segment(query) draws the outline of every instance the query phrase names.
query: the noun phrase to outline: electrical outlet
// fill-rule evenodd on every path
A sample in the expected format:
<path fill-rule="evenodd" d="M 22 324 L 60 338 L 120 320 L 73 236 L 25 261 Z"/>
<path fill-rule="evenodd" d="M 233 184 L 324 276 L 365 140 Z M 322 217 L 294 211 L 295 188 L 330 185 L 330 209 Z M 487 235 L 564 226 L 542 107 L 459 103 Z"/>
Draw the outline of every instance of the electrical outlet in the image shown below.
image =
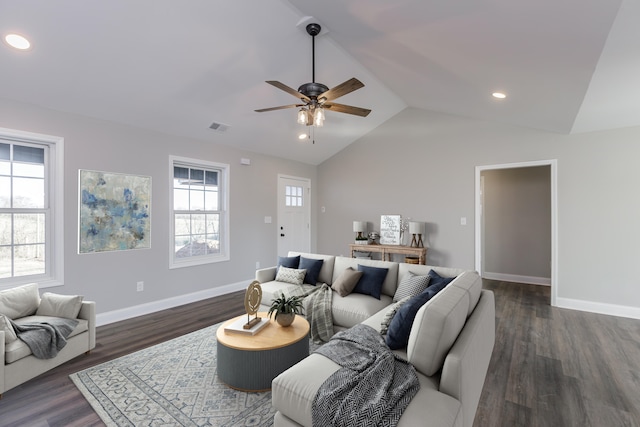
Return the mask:
<path fill-rule="evenodd" d="M 258 261 L 256 261 L 256 269 L 260 269 L 260 262 Z"/>
<path fill-rule="evenodd" d="M 140 292 L 144 290 L 144 282 L 142 281 L 138 281 L 137 284 L 137 292 Z"/>

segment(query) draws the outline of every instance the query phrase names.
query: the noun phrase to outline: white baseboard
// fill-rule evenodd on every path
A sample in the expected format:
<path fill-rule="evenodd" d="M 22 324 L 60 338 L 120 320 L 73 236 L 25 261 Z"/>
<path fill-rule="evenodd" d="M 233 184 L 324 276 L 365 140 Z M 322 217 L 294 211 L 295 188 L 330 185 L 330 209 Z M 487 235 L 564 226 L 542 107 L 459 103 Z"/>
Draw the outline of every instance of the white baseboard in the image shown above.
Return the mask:
<path fill-rule="evenodd" d="M 551 279 L 549 278 L 543 277 L 527 276 L 499 273 L 483 272 L 482 277 L 487 279 L 511 282 L 551 286 Z"/>
<path fill-rule="evenodd" d="M 98 314 L 96 316 L 96 325 L 100 326 L 152 313 L 182 305 L 246 289 L 252 280 L 248 280 L 223 286 L 174 297 L 117 310 Z"/>
<path fill-rule="evenodd" d="M 556 305 L 557 307 L 583 311 L 614 316 L 625 317 L 629 318 L 640 319 L 640 308 L 638 307 L 624 306 L 612 304 L 565 298 L 558 297 L 556 300 Z"/>

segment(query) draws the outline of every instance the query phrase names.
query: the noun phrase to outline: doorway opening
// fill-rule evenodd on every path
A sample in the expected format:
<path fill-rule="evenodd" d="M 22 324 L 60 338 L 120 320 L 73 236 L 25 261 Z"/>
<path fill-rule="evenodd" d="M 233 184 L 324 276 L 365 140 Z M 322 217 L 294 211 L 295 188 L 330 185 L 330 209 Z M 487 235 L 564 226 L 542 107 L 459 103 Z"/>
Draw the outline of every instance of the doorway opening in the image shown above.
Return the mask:
<path fill-rule="evenodd" d="M 556 306 L 558 290 L 557 271 L 558 260 L 557 239 L 557 159 L 548 160 L 481 166 L 476 166 L 475 187 L 475 268 L 483 278 L 486 257 L 485 250 L 485 232 L 483 212 L 484 212 L 483 176 L 485 172 L 512 169 L 529 168 L 539 166 L 549 166 L 550 202 L 550 267 L 551 305 Z"/>

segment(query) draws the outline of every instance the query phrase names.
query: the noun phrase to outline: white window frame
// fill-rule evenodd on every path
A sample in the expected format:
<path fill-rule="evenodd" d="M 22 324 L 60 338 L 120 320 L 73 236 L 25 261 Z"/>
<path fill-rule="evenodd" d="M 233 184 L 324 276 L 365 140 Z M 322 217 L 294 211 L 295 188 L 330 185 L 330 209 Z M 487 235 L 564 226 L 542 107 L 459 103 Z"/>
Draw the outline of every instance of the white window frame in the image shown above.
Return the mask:
<path fill-rule="evenodd" d="M 40 288 L 60 286 L 64 285 L 64 138 L 60 137 L 29 132 L 4 128 L 0 128 L 0 138 L 18 143 L 43 146 L 47 147 L 45 159 L 45 178 L 47 182 L 45 189 L 45 199 L 48 203 L 44 210 L 46 217 L 45 252 L 45 274 L 21 276 L 0 279 L 0 289 L 7 289 L 24 284 L 37 282 Z"/>
<path fill-rule="evenodd" d="M 229 211 L 230 165 L 226 164 L 195 159 L 176 156 L 169 156 L 169 219 L 170 226 L 169 239 L 169 268 L 172 269 L 228 261 L 230 258 L 230 232 Z M 175 258 L 175 232 L 174 209 L 174 166 L 206 169 L 213 169 L 219 171 L 219 181 L 218 186 L 220 194 L 220 227 L 219 231 L 220 247 L 220 252 L 215 254 L 185 258 Z"/>

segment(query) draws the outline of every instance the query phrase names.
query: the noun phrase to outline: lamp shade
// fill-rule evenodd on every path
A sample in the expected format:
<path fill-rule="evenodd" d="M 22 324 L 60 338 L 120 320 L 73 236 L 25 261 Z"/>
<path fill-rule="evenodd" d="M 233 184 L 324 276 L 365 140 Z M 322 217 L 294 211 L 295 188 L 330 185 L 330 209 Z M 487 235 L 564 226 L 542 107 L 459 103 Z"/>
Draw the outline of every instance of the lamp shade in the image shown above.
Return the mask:
<path fill-rule="evenodd" d="M 353 231 L 356 232 L 362 232 L 366 231 L 366 222 L 362 221 L 354 221 L 353 224 Z"/>
<path fill-rule="evenodd" d="M 423 223 L 421 222 L 409 222 L 409 232 L 412 234 L 422 234 L 423 227 Z"/>

